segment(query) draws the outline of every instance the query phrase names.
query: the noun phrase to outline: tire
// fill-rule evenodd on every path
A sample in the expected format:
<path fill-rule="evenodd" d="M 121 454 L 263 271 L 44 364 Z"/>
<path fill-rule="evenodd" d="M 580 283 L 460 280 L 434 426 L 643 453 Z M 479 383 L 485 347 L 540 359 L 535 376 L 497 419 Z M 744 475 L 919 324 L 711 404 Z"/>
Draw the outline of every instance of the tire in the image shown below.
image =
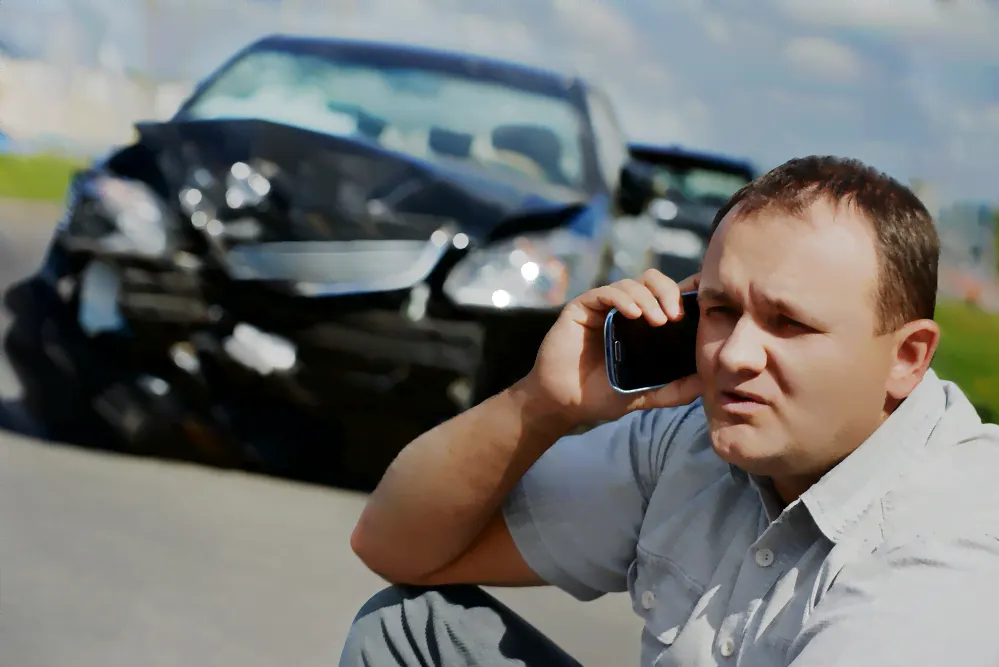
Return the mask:
<path fill-rule="evenodd" d="M 89 443 L 95 440 L 103 440 L 98 420 L 87 402 L 81 399 L 84 395 L 83 388 L 57 366 L 38 346 L 41 335 L 40 328 L 21 318 L 14 320 L 4 341 L 6 355 L 18 378 L 22 391 L 21 403 L 25 411 L 40 428 L 40 435 L 49 439 L 79 443 Z"/>

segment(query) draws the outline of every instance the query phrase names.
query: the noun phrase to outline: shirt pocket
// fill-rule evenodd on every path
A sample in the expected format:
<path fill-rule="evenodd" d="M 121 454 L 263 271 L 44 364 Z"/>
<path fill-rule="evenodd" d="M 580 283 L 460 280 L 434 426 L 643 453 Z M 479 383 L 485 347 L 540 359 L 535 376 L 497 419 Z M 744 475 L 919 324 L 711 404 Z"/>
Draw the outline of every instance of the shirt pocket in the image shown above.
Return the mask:
<path fill-rule="evenodd" d="M 648 649 L 670 647 L 691 618 L 699 601 L 703 597 L 704 588 L 688 576 L 671 560 L 647 551 L 639 545 L 636 559 L 629 568 L 628 583 L 633 609 L 644 621 L 643 641 Z"/>

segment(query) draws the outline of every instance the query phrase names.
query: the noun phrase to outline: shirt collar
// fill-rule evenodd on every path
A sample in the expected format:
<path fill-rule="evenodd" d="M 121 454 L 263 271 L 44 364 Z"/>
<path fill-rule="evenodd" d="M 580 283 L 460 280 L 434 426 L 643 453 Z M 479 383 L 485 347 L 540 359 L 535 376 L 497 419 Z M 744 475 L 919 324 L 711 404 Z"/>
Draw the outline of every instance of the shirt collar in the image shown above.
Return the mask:
<path fill-rule="evenodd" d="M 819 529 L 833 543 L 837 543 L 848 527 L 859 518 L 871 504 L 884 496 L 889 490 L 889 482 L 898 476 L 900 469 L 927 443 L 934 428 L 942 417 L 946 408 L 946 394 L 942 383 L 931 368 L 916 388 L 874 433 L 855 450 L 803 494 L 801 500 Z"/>

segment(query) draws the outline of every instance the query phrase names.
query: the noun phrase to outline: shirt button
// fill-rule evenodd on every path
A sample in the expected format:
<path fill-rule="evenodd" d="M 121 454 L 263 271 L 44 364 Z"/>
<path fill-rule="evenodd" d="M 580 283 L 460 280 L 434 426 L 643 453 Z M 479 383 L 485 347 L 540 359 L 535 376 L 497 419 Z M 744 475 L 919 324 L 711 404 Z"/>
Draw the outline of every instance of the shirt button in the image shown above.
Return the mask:
<path fill-rule="evenodd" d="M 757 551 L 755 557 L 756 563 L 761 567 L 768 567 L 774 562 L 774 554 L 772 550 L 764 548 Z"/>
<path fill-rule="evenodd" d="M 721 643 L 719 649 L 722 656 L 727 658 L 732 656 L 735 652 L 735 641 L 731 638 L 725 638 Z"/>
<path fill-rule="evenodd" d="M 642 606 L 646 609 L 650 609 L 654 606 L 655 602 L 655 595 L 651 590 L 647 590 L 642 593 L 641 602 Z"/>

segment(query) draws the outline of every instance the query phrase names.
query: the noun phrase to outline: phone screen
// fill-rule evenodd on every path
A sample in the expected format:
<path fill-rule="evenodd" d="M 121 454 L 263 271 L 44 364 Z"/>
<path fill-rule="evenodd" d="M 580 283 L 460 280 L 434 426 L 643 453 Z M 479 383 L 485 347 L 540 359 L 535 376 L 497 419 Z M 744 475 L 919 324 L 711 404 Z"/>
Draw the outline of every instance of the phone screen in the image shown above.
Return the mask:
<path fill-rule="evenodd" d="M 696 292 L 683 294 L 684 318 L 659 326 L 653 326 L 644 317 L 629 319 L 615 310 L 608 315 L 605 325 L 605 349 L 608 376 L 612 387 L 621 392 L 633 392 L 660 387 L 696 372 L 695 350 L 699 309 Z"/>

